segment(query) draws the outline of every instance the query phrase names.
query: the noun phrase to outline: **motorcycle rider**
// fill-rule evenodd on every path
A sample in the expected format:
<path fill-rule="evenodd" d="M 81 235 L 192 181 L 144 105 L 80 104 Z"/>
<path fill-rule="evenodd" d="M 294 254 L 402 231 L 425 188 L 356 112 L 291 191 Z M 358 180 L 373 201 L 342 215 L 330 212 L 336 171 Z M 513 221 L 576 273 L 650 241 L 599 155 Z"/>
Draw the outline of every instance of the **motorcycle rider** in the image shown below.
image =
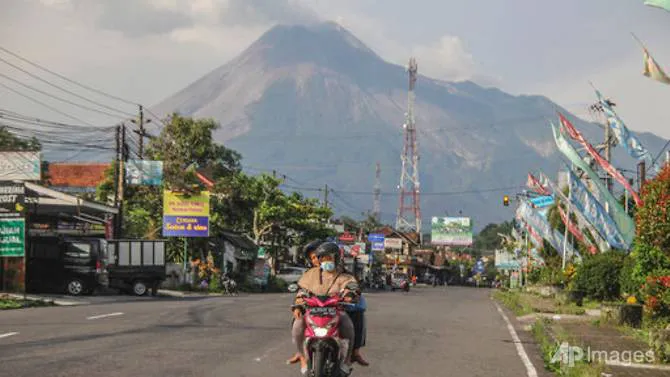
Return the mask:
<path fill-rule="evenodd" d="M 319 268 L 313 268 L 304 273 L 298 283 L 300 290 L 296 296 L 292 309 L 295 320 L 292 327 L 292 338 L 298 349 L 302 374 L 307 373 L 307 361 L 304 354 L 304 340 L 305 324 L 302 310 L 304 291 L 317 295 L 328 295 L 343 294 L 345 302 L 356 302 L 358 294 L 358 284 L 352 275 L 342 272 L 342 264 L 340 258 L 339 246 L 332 242 L 323 242 L 314 250 L 319 262 Z M 346 376 L 351 372 L 351 357 L 355 339 L 354 326 L 348 314 L 342 311 L 340 319 L 339 328 L 340 337 L 348 340 L 348 347 L 345 359 L 341 367 Z"/>
<path fill-rule="evenodd" d="M 360 349 L 365 346 L 366 335 L 365 314 L 366 306 L 367 306 L 363 295 L 359 291 L 359 302 L 355 308 L 349 309 L 348 307 L 347 311 L 353 323 L 355 332 L 355 339 L 352 354 L 352 361 L 364 366 L 369 366 L 369 362 L 361 355 Z M 303 249 L 304 255 L 311 265 L 311 269 L 319 270 L 319 260 L 316 253 L 316 249 L 325 241 L 315 240 L 306 245 Z M 300 354 L 298 351 L 293 357 L 287 360 L 287 364 L 293 364 L 300 361 Z"/>

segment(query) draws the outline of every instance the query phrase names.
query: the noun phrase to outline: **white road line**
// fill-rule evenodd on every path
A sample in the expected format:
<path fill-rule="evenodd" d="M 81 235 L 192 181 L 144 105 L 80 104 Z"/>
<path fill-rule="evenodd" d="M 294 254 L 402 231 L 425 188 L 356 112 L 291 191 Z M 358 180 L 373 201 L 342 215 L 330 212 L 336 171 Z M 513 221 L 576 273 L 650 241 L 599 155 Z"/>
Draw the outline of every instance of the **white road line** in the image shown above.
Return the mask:
<path fill-rule="evenodd" d="M 4 338 L 12 336 L 19 334 L 18 332 L 10 332 L 8 333 L 0 334 L 0 338 Z"/>
<path fill-rule="evenodd" d="M 113 313 L 100 315 L 88 317 L 85 319 L 90 320 L 104 318 L 108 317 L 117 316 L 123 315 L 125 313 L 119 312 L 115 312 L 117 313 Z"/>
<path fill-rule="evenodd" d="M 508 318 L 498 304 L 494 300 L 494 303 L 498 311 L 503 318 L 507 325 L 508 330 L 510 333 L 514 342 L 518 354 L 522 361 L 525 366 L 527 373 L 528 377 L 537 377 L 538 375 L 536 370 L 525 351 L 521 342 L 514 328 Z"/>

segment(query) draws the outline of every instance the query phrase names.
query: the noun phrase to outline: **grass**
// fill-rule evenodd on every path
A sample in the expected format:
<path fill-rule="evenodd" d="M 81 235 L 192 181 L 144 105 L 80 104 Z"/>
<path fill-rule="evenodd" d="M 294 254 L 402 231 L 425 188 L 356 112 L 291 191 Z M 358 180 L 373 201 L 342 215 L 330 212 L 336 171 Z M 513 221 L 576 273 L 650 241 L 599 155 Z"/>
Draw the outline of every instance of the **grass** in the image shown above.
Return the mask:
<path fill-rule="evenodd" d="M 4 310 L 19 309 L 24 308 L 35 307 L 54 306 L 53 303 L 41 300 L 34 301 L 32 300 L 26 300 L 4 297 L 0 299 L 0 310 Z"/>
<path fill-rule="evenodd" d="M 534 312 L 531 306 L 521 298 L 521 294 L 519 292 L 511 291 L 496 291 L 492 294 L 494 298 L 510 310 L 517 316 L 522 316 L 528 314 L 530 314 Z"/>
<path fill-rule="evenodd" d="M 495 291 L 493 297 L 509 309 L 514 312 L 516 316 L 521 316 L 533 313 L 544 313 L 581 315 L 585 314 L 586 308 L 580 307 L 573 303 L 567 304 L 561 304 L 554 299 L 546 298 L 531 294 L 511 290 L 509 291 Z"/>
<path fill-rule="evenodd" d="M 570 367 L 561 366 L 560 363 L 552 363 L 551 361 L 561 342 L 571 340 L 567 332 L 558 326 L 553 326 L 554 335 L 552 335 L 552 321 L 548 319 L 538 319 L 533 325 L 531 329 L 532 335 L 539 345 L 546 369 L 561 377 L 601 377 L 603 370 L 603 366 L 598 364 L 593 364 L 583 361 L 575 360 L 574 366 Z"/>

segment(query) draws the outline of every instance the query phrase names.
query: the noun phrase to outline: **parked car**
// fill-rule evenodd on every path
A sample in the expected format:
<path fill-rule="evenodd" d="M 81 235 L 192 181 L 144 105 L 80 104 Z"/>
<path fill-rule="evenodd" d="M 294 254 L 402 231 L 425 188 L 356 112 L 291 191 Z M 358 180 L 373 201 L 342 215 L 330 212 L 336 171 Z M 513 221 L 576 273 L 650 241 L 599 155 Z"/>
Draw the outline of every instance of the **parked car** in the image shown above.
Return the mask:
<path fill-rule="evenodd" d="M 288 267 L 280 268 L 276 276 L 277 278 L 281 279 L 290 284 L 297 283 L 307 269 L 302 267 L 292 267 Z"/>
<path fill-rule="evenodd" d="M 105 253 L 101 248 L 98 239 L 91 238 L 48 236 L 34 236 L 28 238 L 27 266 L 26 270 L 27 290 L 31 292 L 62 292 L 75 296 L 90 293 L 101 287 L 107 287 L 109 283 L 109 274 L 107 270 L 107 262 Z"/>

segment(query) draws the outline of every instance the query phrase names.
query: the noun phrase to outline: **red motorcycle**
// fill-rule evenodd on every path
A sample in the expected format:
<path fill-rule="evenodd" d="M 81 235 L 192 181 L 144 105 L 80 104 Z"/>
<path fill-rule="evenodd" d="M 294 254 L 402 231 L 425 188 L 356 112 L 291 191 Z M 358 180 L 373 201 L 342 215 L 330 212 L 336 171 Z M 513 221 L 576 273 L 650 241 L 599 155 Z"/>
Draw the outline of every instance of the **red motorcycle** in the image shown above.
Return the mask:
<path fill-rule="evenodd" d="M 308 377 L 347 377 L 350 373 L 346 373 L 340 368 L 344 362 L 348 346 L 348 340 L 339 337 L 339 327 L 340 317 L 344 311 L 343 306 L 348 305 L 342 301 L 343 297 L 336 295 L 332 296 L 311 296 L 305 297 L 305 310 L 304 319 L 306 324 L 304 349 L 308 364 Z"/>

